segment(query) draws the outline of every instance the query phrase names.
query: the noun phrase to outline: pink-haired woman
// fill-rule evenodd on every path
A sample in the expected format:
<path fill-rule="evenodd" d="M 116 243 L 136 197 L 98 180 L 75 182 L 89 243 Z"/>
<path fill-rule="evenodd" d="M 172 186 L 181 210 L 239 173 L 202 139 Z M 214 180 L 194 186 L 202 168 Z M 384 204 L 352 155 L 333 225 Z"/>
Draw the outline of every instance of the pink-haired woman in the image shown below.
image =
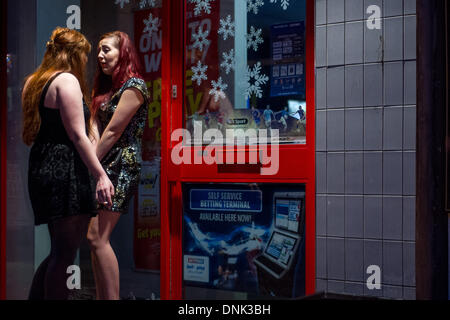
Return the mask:
<path fill-rule="evenodd" d="M 92 219 L 89 227 L 88 238 L 91 249 L 92 262 L 97 291 L 97 299 L 106 300 L 119 300 L 119 269 L 117 259 L 110 243 L 110 236 L 121 215 L 127 213 L 130 199 L 138 187 L 141 168 L 141 143 L 148 110 L 149 96 L 146 85 L 141 76 L 139 59 L 134 46 L 128 35 L 119 31 L 115 31 L 102 36 L 98 45 L 98 60 L 97 69 L 92 96 L 93 118 L 92 116 L 93 139 L 98 157 L 111 180 L 115 188 L 115 194 L 112 200 L 112 207 L 100 206 L 98 216 Z"/>

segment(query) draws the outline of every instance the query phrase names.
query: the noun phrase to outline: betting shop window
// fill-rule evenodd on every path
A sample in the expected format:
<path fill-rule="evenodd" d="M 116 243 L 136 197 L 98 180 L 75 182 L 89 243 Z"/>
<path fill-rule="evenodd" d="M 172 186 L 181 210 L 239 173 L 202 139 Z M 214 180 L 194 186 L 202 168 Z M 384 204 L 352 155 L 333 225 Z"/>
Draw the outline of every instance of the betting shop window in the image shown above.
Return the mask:
<path fill-rule="evenodd" d="M 227 129 L 259 130 L 270 129 L 279 129 L 279 143 L 306 144 L 306 109 L 305 46 L 306 4 L 305 0 L 291 1 L 249 1 L 215 0 L 213 1 L 187 1 L 186 24 L 186 37 L 185 127 L 194 137 L 194 128 L 203 132 L 209 129 L 215 129 L 225 136 Z"/>

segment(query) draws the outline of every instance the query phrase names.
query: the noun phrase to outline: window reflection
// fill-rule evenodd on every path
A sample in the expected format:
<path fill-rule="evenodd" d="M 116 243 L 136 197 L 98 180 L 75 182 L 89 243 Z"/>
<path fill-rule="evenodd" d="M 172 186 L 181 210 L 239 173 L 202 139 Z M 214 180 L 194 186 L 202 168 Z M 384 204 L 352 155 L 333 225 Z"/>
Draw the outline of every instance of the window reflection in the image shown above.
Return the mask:
<path fill-rule="evenodd" d="M 148 71 L 145 79 L 152 97 L 150 116 L 147 125 L 145 146 L 143 144 L 143 168 L 139 193 L 131 205 L 129 214 L 123 216 L 113 234 L 111 242 L 117 255 L 121 271 L 121 298 L 159 298 L 160 293 L 159 264 L 160 242 L 159 209 L 160 136 L 161 66 L 161 32 L 152 33 L 153 42 L 143 42 L 141 50 L 138 35 L 143 33 L 150 12 L 161 20 L 163 0 L 125 0 L 121 1 L 109 0 L 42 0 L 38 1 L 20 0 L 8 0 L 7 43 L 8 54 L 7 67 L 8 86 L 7 91 L 7 186 L 7 289 L 7 299 L 27 299 L 29 290 L 35 269 L 48 254 L 50 247 L 46 225 L 35 229 L 27 186 L 28 149 L 21 141 L 22 115 L 20 98 L 24 78 L 37 67 L 36 62 L 41 60 L 50 32 L 57 26 L 79 28 L 95 47 L 101 34 L 115 30 L 124 31 L 134 39 L 142 57 L 144 66 Z M 75 263 L 80 265 L 82 274 L 82 290 L 75 295 L 75 299 L 95 299 L 95 284 L 91 268 L 90 252 L 86 242 L 79 252 L 79 256 Z M 96 64 L 96 50 L 92 50 L 87 68 L 87 76 L 91 86 Z"/>
<path fill-rule="evenodd" d="M 306 4 L 304 0 L 279 2 L 216 0 L 208 2 L 206 7 L 195 1 L 187 1 L 186 24 L 187 33 L 186 48 L 185 127 L 193 133 L 195 121 L 201 121 L 202 130 L 219 129 L 224 135 L 227 129 L 279 129 L 280 143 L 306 144 L 305 24 Z"/>

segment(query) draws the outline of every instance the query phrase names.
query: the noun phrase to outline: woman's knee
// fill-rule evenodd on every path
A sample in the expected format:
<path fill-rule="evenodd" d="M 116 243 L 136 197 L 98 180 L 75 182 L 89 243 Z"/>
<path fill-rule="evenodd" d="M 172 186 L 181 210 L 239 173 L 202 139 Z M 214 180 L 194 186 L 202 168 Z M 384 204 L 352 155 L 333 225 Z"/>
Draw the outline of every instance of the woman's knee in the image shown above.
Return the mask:
<path fill-rule="evenodd" d="M 100 245 L 100 237 L 97 230 L 94 229 L 90 227 L 87 233 L 87 241 L 91 249 L 94 249 Z"/>
<path fill-rule="evenodd" d="M 91 219 L 86 236 L 86 238 L 91 249 L 97 246 L 100 239 L 100 237 L 98 227 L 98 217 L 96 217 Z"/>
<path fill-rule="evenodd" d="M 89 227 L 87 234 L 87 239 L 92 251 L 93 250 L 100 249 L 110 245 L 110 236 L 117 222 L 120 217 L 120 214 L 112 212 L 106 211 L 101 211 L 98 216 L 91 219 Z"/>
<path fill-rule="evenodd" d="M 95 250 L 100 249 L 109 244 L 109 241 L 102 238 L 99 233 L 95 228 L 90 228 L 87 234 L 87 241 L 91 249 L 91 250 Z"/>

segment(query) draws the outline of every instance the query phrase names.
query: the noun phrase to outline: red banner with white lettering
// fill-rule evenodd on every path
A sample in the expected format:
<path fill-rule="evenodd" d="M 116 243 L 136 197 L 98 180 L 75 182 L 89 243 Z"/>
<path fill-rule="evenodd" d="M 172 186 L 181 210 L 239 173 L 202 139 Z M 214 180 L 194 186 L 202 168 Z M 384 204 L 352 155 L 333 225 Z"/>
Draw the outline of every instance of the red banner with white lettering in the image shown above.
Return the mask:
<path fill-rule="evenodd" d="M 142 144 L 142 166 L 141 179 L 135 200 L 134 223 L 134 261 L 136 269 L 154 271 L 160 271 L 160 165 L 161 143 L 161 75 L 162 39 L 162 8 L 153 8 L 148 10 L 138 11 L 134 13 L 134 27 L 135 43 L 144 71 L 143 76 L 150 93 L 150 100 L 147 123 L 144 132 Z"/>

